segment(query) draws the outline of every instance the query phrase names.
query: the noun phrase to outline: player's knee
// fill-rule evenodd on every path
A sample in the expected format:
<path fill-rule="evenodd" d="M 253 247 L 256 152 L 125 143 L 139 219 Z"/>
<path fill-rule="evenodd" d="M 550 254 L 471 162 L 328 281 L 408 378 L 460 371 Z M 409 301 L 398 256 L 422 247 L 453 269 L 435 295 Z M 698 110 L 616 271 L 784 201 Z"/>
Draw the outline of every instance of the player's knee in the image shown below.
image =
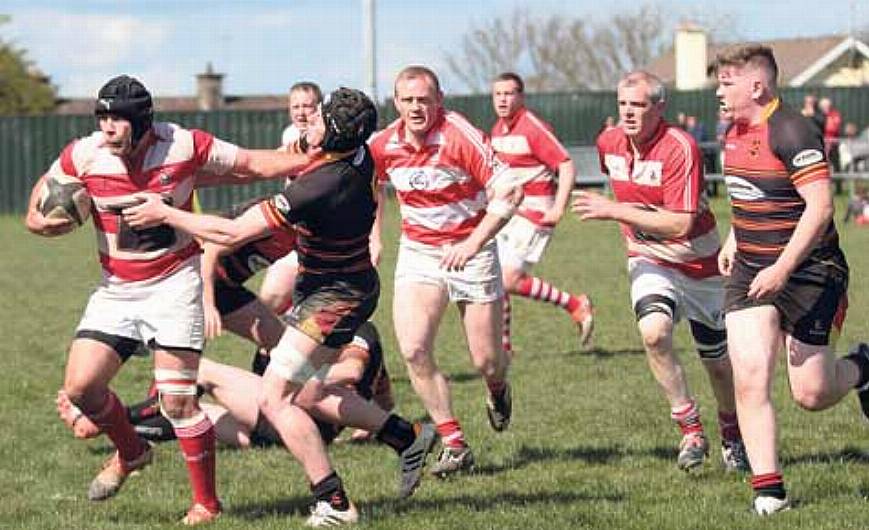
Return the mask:
<path fill-rule="evenodd" d="M 634 308 L 639 328 L 645 349 L 651 353 L 669 353 L 670 345 L 672 338 L 672 331 L 676 308 L 675 303 L 672 299 L 659 295 L 647 295 L 636 302 Z"/>
<path fill-rule="evenodd" d="M 509 292 L 515 292 L 515 289 L 524 275 L 524 272 L 520 269 L 504 266 L 502 267 L 502 278 L 505 289 Z"/>
<path fill-rule="evenodd" d="M 493 354 L 488 356 L 473 356 L 473 360 L 472 362 L 475 369 L 484 377 L 492 377 L 498 375 L 499 368 L 498 363 L 496 363 Z"/>
<path fill-rule="evenodd" d="M 74 381 L 67 380 L 64 385 L 63 389 L 70 401 L 77 407 L 84 411 L 95 412 L 100 406 L 106 402 L 108 389 L 104 387 L 87 384 L 86 382 L 73 380 Z"/>
<path fill-rule="evenodd" d="M 802 384 L 792 385 L 792 394 L 795 401 L 801 408 L 810 411 L 818 411 L 826 409 L 830 406 L 830 402 L 828 389 L 824 385 L 815 383 Z"/>
<path fill-rule="evenodd" d="M 707 368 L 714 367 L 717 363 L 714 361 L 722 361 L 727 358 L 727 338 L 725 330 L 712 328 L 698 321 L 689 320 L 690 329 L 696 345 L 698 354 L 703 361 L 707 361 Z"/>
<path fill-rule="evenodd" d="M 413 345 L 406 348 L 402 348 L 402 355 L 407 366 L 417 377 L 428 377 L 434 374 L 438 370 L 432 357 L 430 350 L 419 345 Z"/>
<path fill-rule="evenodd" d="M 161 413 L 177 428 L 177 421 L 188 419 L 202 414 L 198 407 L 197 390 L 196 382 L 197 378 L 197 369 L 155 369 L 155 382 L 159 395 Z"/>

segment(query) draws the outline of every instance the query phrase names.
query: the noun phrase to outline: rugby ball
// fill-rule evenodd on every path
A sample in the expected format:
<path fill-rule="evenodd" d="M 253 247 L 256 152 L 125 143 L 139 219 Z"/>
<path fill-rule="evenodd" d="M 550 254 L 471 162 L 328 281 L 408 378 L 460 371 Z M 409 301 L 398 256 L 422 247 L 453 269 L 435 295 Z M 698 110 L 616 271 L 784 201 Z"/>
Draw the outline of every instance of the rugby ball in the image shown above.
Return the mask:
<path fill-rule="evenodd" d="M 44 180 L 44 185 L 37 205 L 40 212 L 47 218 L 59 218 L 68 219 L 81 226 L 90 216 L 92 203 L 91 198 L 81 180 L 64 174 L 48 174 Z"/>

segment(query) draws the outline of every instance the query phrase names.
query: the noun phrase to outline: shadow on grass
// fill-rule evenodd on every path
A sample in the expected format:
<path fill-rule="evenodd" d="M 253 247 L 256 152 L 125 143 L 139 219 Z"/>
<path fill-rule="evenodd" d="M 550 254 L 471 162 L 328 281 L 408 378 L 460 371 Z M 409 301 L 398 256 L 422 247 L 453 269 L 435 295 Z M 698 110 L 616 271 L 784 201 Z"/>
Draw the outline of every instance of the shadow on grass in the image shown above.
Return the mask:
<path fill-rule="evenodd" d="M 286 499 L 278 499 L 271 501 L 262 503 L 234 504 L 229 507 L 228 512 L 232 516 L 247 520 L 259 520 L 267 517 L 282 516 L 305 516 L 309 515 L 309 507 L 311 504 L 311 499 L 307 497 L 294 496 Z"/>
<path fill-rule="evenodd" d="M 645 356 L 645 350 L 633 348 L 627 349 L 616 349 L 610 350 L 596 347 L 591 349 L 583 351 L 579 350 L 575 350 L 562 354 L 567 357 L 585 357 L 608 358 L 619 356 Z"/>
<path fill-rule="evenodd" d="M 569 448 L 530 447 L 524 444 L 519 449 L 514 457 L 501 464 L 489 465 L 478 465 L 474 473 L 485 475 L 493 475 L 523 468 L 533 463 L 552 461 L 572 461 L 579 460 L 591 465 L 603 465 L 612 464 L 626 458 L 635 457 L 652 458 L 675 464 L 677 453 L 676 448 L 660 446 L 639 451 L 628 449 L 619 445 L 597 446 L 580 446 Z"/>
<path fill-rule="evenodd" d="M 531 493 L 501 492 L 491 496 L 471 495 L 432 498 L 418 497 L 403 501 L 395 498 L 385 498 L 375 499 L 363 505 L 363 511 L 367 514 L 388 512 L 398 515 L 408 512 L 424 512 L 429 511 L 442 513 L 452 508 L 463 507 L 478 511 L 494 510 L 500 507 L 526 507 L 537 504 L 567 504 L 579 502 L 597 502 L 601 501 L 616 502 L 622 502 L 627 499 L 623 494 L 602 492 L 593 494 L 587 493 L 579 493 L 567 490 Z M 583 527 L 591 521 L 573 521 L 576 527 Z"/>
<path fill-rule="evenodd" d="M 854 462 L 862 464 L 869 464 L 869 452 L 857 448 L 852 446 L 847 446 L 837 451 L 832 451 L 794 455 L 782 458 L 782 463 L 784 466 L 798 464 L 826 464 L 836 462 Z"/>

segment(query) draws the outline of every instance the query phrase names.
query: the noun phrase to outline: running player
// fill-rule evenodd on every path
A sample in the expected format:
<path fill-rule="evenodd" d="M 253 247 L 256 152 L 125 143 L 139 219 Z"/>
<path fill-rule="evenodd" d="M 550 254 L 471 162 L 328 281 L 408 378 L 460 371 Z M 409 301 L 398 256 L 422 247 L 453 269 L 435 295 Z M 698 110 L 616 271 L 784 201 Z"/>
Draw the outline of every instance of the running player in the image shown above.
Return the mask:
<path fill-rule="evenodd" d="M 664 121 L 665 91 L 659 79 L 642 71 L 629 74 L 619 82 L 617 90 L 620 125 L 603 132 L 597 141 L 602 171 L 607 174 L 615 197 L 614 201 L 593 192 L 580 192 L 572 208 L 584 220 L 614 220 L 620 222 L 628 253 L 628 269 L 631 285 L 631 300 L 651 370 L 671 407 L 671 416 L 682 432 L 677 461 L 678 468 L 688 470 L 702 463 L 709 451 L 696 399 L 690 393 L 683 367 L 673 349 L 673 328 L 683 316 L 688 320 L 697 350 L 707 372 L 717 403 L 724 465 L 727 469 L 744 470 L 747 466 L 735 410 L 733 383 L 722 312 L 723 279 L 716 268 L 720 242 L 715 219 L 706 202 L 701 156 L 697 145 L 688 134 Z"/>
<path fill-rule="evenodd" d="M 116 494 L 130 474 L 151 462 L 151 450 L 137 436 L 118 397 L 109 388 L 110 381 L 142 341 L 154 351 L 155 378 L 162 409 L 173 425 L 186 461 L 193 492 L 193 504 L 182 522 L 189 525 L 210 521 L 218 516 L 221 508 L 215 488 L 214 426 L 197 405 L 195 381 L 204 338 L 198 244 L 188 235 L 159 222 L 145 229 L 134 229 L 119 214 L 139 191 L 147 190 L 185 210 L 190 210 L 198 173 L 208 173 L 230 182 L 243 182 L 250 177 L 278 177 L 289 173 L 308 162 L 307 155 L 241 149 L 202 131 L 183 129 L 171 123 L 154 123 L 151 95 L 138 80 L 121 75 L 108 81 L 100 90 L 94 107 L 100 131 L 69 144 L 49 169 L 49 174 L 62 174 L 81 179 L 94 202 L 94 221 L 103 273 L 102 283 L 91 297 L 70 348 L 64 385 L 65 394 L 111 439 L 117 450 L 91 483 L 88 495 L 91 500 L 104 500 Z M 25 222 L 29 230 L 42 236 L 56 236 L 70 231 L 75 224 L 67 220 L 45 218 L 36 206 L 44 184 L 41 178 L 33 188 Z"/>
<path fill-rule="evenodd" d="M 790 508 L 778 455 L 775 411 L 769 395 L 779 348 L 785 347 L 791 395 L 800 406 L 811 411 L 827 409 L 841 400 L 852 388 L 858 388 L 864 413 L 869 413 L 866 385 L 869 380 L 869 348 L 860 348 L 844 358 L 836 359 L 832 349 L 845 317 L 849 269 L 838 242 L 828 164 L 821 132 L 806 118 L 783 103 L 777 93 L 778 68 L 771 48 L 762 45 L 746 44 L 727 48 L 717 55 L 714 65 L 718 81 L 717 96 L 724 114 L 733 122 L 724 139 L 724 173 L 732 205 L 732 227 L 718 261 L 721 272 L 728 277 L 725 301 L 726 321 L 736 389 L 737 411 L 753 473 L 754 511 L 764 516 Z"/>
<path fill-rule="evenodd" d="M 370 144 L 379 180 L 393 182 L 401 205 L 402 233 L 395 273 L 393 316 L 399 346 L 414 388 L 435 423 L 444 447 L 432 473 L 441 477 L 474 467 L 474 458 L 452 406 L 448 381 L 436 364 L 433 349 L 437 329 L 448 302 L 456 302 L 462 318 L 473 365 L 483 377 L 488 390 L 486 406 L 491 426 L 498 432 L 507 428 L 512 414 L 512 399 L 507 377 L 509 361 L 500 343 L 503 289 L 494 236 L 512 214 L 521 196 L 521 187 L 505 186 L 494 200 L 487 199 L 507 169 L 501 163 L 496 171 L 495 160 L 483 134 L 457 113 L 445 111 L 438 78 L 429 68 L 411 65 L 397 74 L 394 102 L 400 118 L 372 138 Z"/>
<path fill-rule="evenodd" d="M 593 310 L 588 295 L 574 295 L 528 273 L 534 264 L 538 263 L 551 238 L 554 228 L 565 212 L 575 180 L 575 168 L 572 159 L 553 133 L 551 126 L 525 107 L 523 80 L 515 73 L 507 72 L 499 75 L 493 83 L 492 92 L 493 105 L 498 119 L 491 130 L 491 142 L 498 159 L 510 167 L 515 178 L 522 183 L 524 198 L 516 213 L 497 235 L 498 251 L 504 285 L 508 293 L 504 297 L 503 336 L 502 343 L 505 351 L 512 354 L 510 294 L 551 303 L 565 310 L 577 327 L 581 346 L 588 346 L 593 329 Z"/>

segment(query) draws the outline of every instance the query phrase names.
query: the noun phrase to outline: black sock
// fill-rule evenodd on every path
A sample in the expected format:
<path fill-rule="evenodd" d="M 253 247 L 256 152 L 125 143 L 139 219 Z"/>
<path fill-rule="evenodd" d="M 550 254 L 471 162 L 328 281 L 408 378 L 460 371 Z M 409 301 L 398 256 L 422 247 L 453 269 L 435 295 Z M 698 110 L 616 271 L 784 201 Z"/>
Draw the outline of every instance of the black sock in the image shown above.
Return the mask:
<path fill-rule="evenodd" d="M 847 355 L 844 358 L 856 364 L 859 370 L 859 376 L 854 388 L 861 388 L 869 382 L 869 346 L 861 343 L 854 352 Z"/>
<path fill-rule="evenodd" d="M 751 480 L 752 487 L 757 496 L 770 496 L 782 500 L 786 498 L 786 491 L 784 485 L 782 474 L 774 472 L 766 474 L 758 475 L 753 476 Z"/>
<path fill-rule="evenodd" d="M 413 425 L 402 418 L 394 414 L 390 414 L 383 426 L 376 435 L 376 439 L 390 446 L 399 454 L 412 445 L 416 438 L 416 434 L 414 430 Z"/>
<path fill-rule="evenodd" d="M 312 493 L 316 501 L 322 501 L 327 502 L 335 509 L 343 511 L 349 509 L 349 501 L 344 490 L 342 481 L 335 471 L 317 484 L 311 486 Z"/>

